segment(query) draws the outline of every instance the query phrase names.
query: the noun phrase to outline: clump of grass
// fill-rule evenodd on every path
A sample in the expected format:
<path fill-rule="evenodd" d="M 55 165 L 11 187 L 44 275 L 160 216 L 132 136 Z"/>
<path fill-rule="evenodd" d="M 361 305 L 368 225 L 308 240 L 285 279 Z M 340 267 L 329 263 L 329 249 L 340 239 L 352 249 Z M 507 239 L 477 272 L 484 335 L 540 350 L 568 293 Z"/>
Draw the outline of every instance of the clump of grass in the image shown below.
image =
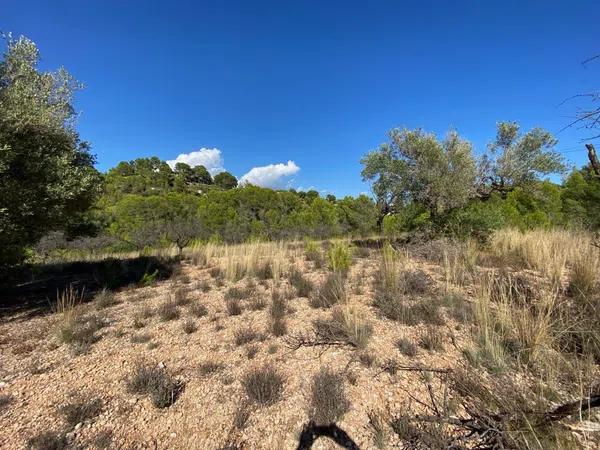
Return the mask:
<path fill-rule="evenodd" d="M 463 297 L 459 295 L 455 294 L 447 294 L 442 301 L 443 304 L 449 308 L 451 317 L 453 318 L 458 322 L 463 324 L 472 323 L 474 319 L 474 314 L 473 309 L 470 303 Z"/>
<path fill-rule="evenodd" d="M 352 264 L 352 252 L 347 243 L 341 242 L 335 242 L 328 251 L 328 261 L 329 269 L 346 277 Z"/>
<path fill-rule="evenodd" d="M 153 403 L 157 408 L 163 408 L 171 406 L 177 399 L 183 387 L 163 369 L 156 366 L 146 365 L 141 363 L 136 366 L 133 374 L 128 383 L 128 388 L 130 392 L 150 396 Z"/>
<path fill-rule="evenodd" d="M 410 357 L 416 356 L 417 352 L 417 347 L 412 340 L 405 338 L 401 338 L 396 342 L 396 346 L 403 355 Z"/>
<path fill-rule="evenodd" d="M 326 320 L 318 319 L 313 323 L 317 336 L 322 339 L 328 341 L 342 341 L 358 348 L 365 348 L 372 335 L 373 329 L 371 324 L 367 321 L 363 312 L 355 307 L 345 306 L 347 307 L 336 307 L 332 312 L 331 318 Z"/>
<path fill-rule="evenodd" d="M 389 440 L 389 434 L 386 425 L 388 421 L 385 416 L 383 412 L 376 412 L 372 411 L 368 413 L 369 423 L 373 435 L 373 439 L 375 447 L 381 450 L 386 448 L 388 444 Z"/>
<path fill-rule="evenodd" d="M 13 401 L 13 397 L 9 394 L 0 394 L 0 410 L 5 407 L 9 405 Z"/>
<path fill-rule="evenodd" d="M 342 419 L 345 414 L 349 409 L 350 405 L 345 393 L 343 377 L 339 374 L 333 372 L 326 368 L 322 368 L 313 376 L 311 388 L 311 392 L 310 409 L 309 414 L 312 420 L 318 425 L 328 425 L 336 422 Z"/>
<path fill-rule="evenodd" d="M 183 322 L 182 327 L 183 331 L 187 334 L 191 334 L 197 331 L 198 328 L 196 324 L 193 319 L 188 318 Z"/>
<path fill-rule="evenodd" d="M 372 367 L 375 361 L 375 356 L 370 352 L 366 350 L 363 351 L 358 354 L 358 358 L 362 365 L 366 367 Z"/>
<path fill-rule="evenodd" d="M 134 329 L 140 329 L 145 327 L 146 326 L 146 322 L 140 316 L 136 315 L 134 318 L 133 324 L 132 325 Z"/>
<path fill-rule="evenodd" d="M 179 319 L 180 315 L 179 309 L 176 303 L 170 300 L 168 300 L 161 305 L 160 305 L 157 312 L 161 320 L 165 322 Z"/>
<path fill-rule="evenodd" d="M 102 401 L 98 398 L 85 398 L 77 398 L 70 402 L 60 406 L 58 410 L 65 420 L 67 424 L 73 427 L 78 424 L 94 418 L 99 415 L 102 410 Z"/>
<path fill-rule="evenodd" d="M 150 342 L 149 342 L 147 346 L 148 350 L 153 350 L 159 347 L 161 345 L 158 342 L 152 341 Z"/>
<path fill-rule="evenodd" d="M 209 270 L 209 272 L 210 276 L 214 279 L 222 279 L 224 276 L 223 272 L 220 267 L 214 267 Z"/>
<path fill-rule="evenodd" d="M 208 313 L 208 309 L 202 304 L 198 302 L 193 302 L 189 308 L 189 313 L 195 317 L 200 318 L 206 316 Z"/>
<path fill-rule="evenodd" d="M 200 291 L 205 293 L 211 290 L 211 286 L 208 280 L 203 280 L 198 283 L 198 289 L 200 289 Z"/>
<path fill-rule="evenodd" d="M 593 294 L 597 292 L 600 288 L 597 272 L 600 261 L 591 251 L 586 251 L 579 255 L 575 260 L 572 265 L 571 275 L 569 285 L 569 291 L 571 295 L 577 298 L 587 300 L 591 298 Z"/>
<path fill-rule="evenodd" d="M 430 289 L 433 283 L 433 281 L 428 274 L 421 270 L 417 270 L 411 271 L 407 270 L 402 272 L 400 275 L 400 284 L 403 295 L 421 295 L 427 293 Z"/>
<path fill-rule="evenodd" d="M 289 275 L 289 280 L 290 284 L 294 287 L 296 291 L 296 295 L 300 297 L 309 297 L 314 289 L 314 285 L 309 279 L 305 278 L 299 270 L 293 269 Z"/>
<path fill-rule="evenodd" d="M 177 288 L 173 296 L 174 303 L 178 306 L 186 306 L 190 301 L 187 289 L 183 288 Z"/>
<path fill-rule="evenodd" d="M 234 300 L 241 301 L 246 299 L 252 295 L 253 293 L 251 288 L 242 288 L 234 286 L 227 290 L 224 296 L 225 300 Z"/>
<path fill-rule="evenodd" d="M 266 365 L 262 367 L 253 369 L 246 373 L 242 380 L 242 384 L 249 399 L 261 405 L 269 405 L 274 403 L 279 400 L 282 394 L 284 386 L 284 381 L 283 377 L 273 365 Z"/>
<path fill-rule="evenodd" d="M 155 314 L 154 313 L 153 309 L 146 305 L 145 305 L 138 309 L 137 316 L 138 317 L 142 319 L 147 319 L 153 316 Z"/>
<path fill-rule="evenodd" d="M 270 330 L 273 335 L 277 337 L 283 336 L 283 335 L 287 334 L 287 323 L 284 318 L 280 318 L 282 319 L 273 319 L 271 322 L 270 326 Z"/>
<path fill-rule="evenodd" d="M 267 306 L 267 302 L 261 297 L 253 297 L 248 303 L 248 308 L 253 311 L 257 311 L 262 310 Z"/>
<path fill-rule="evenodd" d="M 227 311 L 230 316 L 233 316 L 240 315 L 243 311 L 240 300 L 231 298 L 231 299 L 225 299 Z"/>
<path fill-rule="evenodd" d="M 421 334 L 419 340 L 419 345 L 423 348 L 430 351 L 439 351 L 443 350 L 443 336 L 438 327 L 432 326 L 428 326 Z"/>
<path fill-rule="evenodd" d="M 315 308 L 329 308 L 334 305 L 340 303 L 345 303 L 347 298 L 345 279 L 340 273 L 334 273 L 329 274 L 324 282 L 310 298 L 310 305 Z"/>
<path fill-rule="evenodd" d="M 248 359 L 252 359 L 255 357 L 259 350 L 259 347 L 256 345 L 248 345 L 246 348 L 246 355 Z"/>
<path fill-rule="evenodd" d="M 258 335 L 252 326 L 248 325 L 239 328 L 234 331 L 234 336 L 235 344 L 238 346 L 242 345 L 247 344 L 257 339 Z"/>
<path fill-rule="evenodd" d="M 267 350 L 268 353 L 271 354 L 275 354 L 279 348 L 277 344 L 273 343 L 271 344 L 270 344 Z"/>
<path fill-rule="evenodd" d="M 239 430 L 243 430 L 246 426 L 251 414 L 251 410 L 250 406 L 246 403 L 242 402 L 236 410 L 234 417 L 233 423 L 235 428 Z"/>
<path fill-rule="evenodd" d="M 314 262 L 316 268 L 322 267 L 323 263 L 323 258 L 320 249 L 316 241 L 311 240 L 305 240 L 305 256 L 308 261 Z"/>
<path fill-rule="evenodd" d="M 137 334 L 132 336 L 131 338 L 131 342 L 137 344 L 145 343 L 149 342 L 152 338 L 151 334 L 145 333 L 141 333 L 143 334 Z"/>
<path fill-rule="evenodd" d="M 266 261 L 260 264 L 259 264 L 255 271 L 256 276 L 261 280 L 273 279 L 273 270 L 270 261 Z"/>
<path fill-rule="evenodd" d="M 269 311 L 271 319 L 276 320 L 280 320 L 285 318 L 287 307 L 286 300 L 279 290 L 274 290 L 272 293 L 271 305 L 270 306 Z"/>
<path fill-rule="evenodd" d="M 32 450 L 61 450 L 69 448 L 69 444 L 66 436 L 64 432 L 57 432 L 45 431 L 36 435 L 28 440 L 28 448 Z"/>
<path fill-rule="evenodd" d="M 111 291 L 106 288 L 104 288 L 94 297 L 94 301 L 97 309 L 104 309 L 113 305 L 116 304 L 116 299 L 114 295 Z"/>
<path fill-rule="evenodd" d="M 79 315 L 70 320 L 59 323 L 59 340 L 64 343 L 70 344 L 75 354 L 80 354 L 85 352 L 96 342 L 101 338 L 96 333 L 106 325 L 104 319 L 97 315 L 81 316 Z"/>
<path fill-rule="evenodd" d="M 94 437 L 93 442 L 94 448 L 98 450 L 104 450 L 109 449 L 113 445 L 112 432 L 109 430 L 100 430 Z"/>
<path fill-rule="evenodd" d="M 371 252 L 369 248 L 365 246 L 358 246 L 354 248 L 353 254 L 358 258 L 364 259 L 370 257 Z"/>
<path fill-rule="evenodd" d="M 207 361 L 200 364 L 198 370 L 201 375 L 206 376 L 221 371 L 224 367 L 222 363 L 220 363 L 212 361 Z"/>

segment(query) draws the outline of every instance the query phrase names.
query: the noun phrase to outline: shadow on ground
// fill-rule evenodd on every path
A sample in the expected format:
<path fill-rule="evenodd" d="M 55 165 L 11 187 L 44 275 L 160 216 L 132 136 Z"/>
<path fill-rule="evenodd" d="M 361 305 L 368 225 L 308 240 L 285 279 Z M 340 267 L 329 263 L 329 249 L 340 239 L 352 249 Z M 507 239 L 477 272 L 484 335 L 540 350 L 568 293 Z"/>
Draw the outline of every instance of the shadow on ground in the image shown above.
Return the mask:
<path fill-rule="evenodd" d="M 84 292 L 84 299 L 89 299 L 99 290 L 103 288 L 114 290 L 133 284 L 140 283 L 144 277 L 156 280 L 169 278 L 174 272 L 179 260 L 172 258 L 166 259 L 153 256 L 142 256 L 128 259 L 109 258 L 98 261 L 80 261 L 65 263 L 23 266 L 10 269 L 0 275 L 0 320 L 15 316 L 26 318 L 50 311 L 58 293 L 63 291 L 71 286 L 80 293 Z"/>

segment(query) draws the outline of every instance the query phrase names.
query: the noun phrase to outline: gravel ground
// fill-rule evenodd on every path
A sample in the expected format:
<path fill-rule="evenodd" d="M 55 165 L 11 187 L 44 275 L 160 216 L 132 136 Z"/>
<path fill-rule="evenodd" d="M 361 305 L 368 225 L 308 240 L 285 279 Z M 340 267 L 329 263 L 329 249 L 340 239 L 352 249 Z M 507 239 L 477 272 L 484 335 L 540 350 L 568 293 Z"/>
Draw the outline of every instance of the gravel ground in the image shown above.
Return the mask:
<path fill-rule="evenodd" d="M 372 304 L 374 275 L 378 269 L 377 260 L 373 258 L 356 260 L 350 274 L 350 303 L 362 310 L 373 326 L 373 335 L 365 352 L 375 359 L 370 367 L 359 361 L 360 351 L 346 346 L 289 348 L 289 335 L 311 331 L 313 319 L 329 317 L 330 311 L 310 308 L 307 298 L 292 298 L 288 301 L 287 336 L 275 337 L 269 334 L 269 307 L 274 281 L 254 281 L 254 298 L 263 298 L 268 306 L 254 312 L 247 307 L 249 300 L 243 300 L 244 312 L 237 316 L 228 316 L 223 296 L 232 283 L 218 287 L 206 268 L 198 268 L 184 262 L 179 277 L 147 287 L 127 289 L 116 294 L 117 304 L 99 311 L 91 304 L 79 306 L 82 311 L 102 315 L 108 324 L 97 333 L 101 337 L 87 352 L 75 355 L 69 345 L 59 343 L 56 331 L 59 314 L 51 314 L 26 320 L 14 316 L 0 325 L 0 394 L 12 399 L 0 408 L 0 449 L 26 448 L 28 439 L 42 432 L 64 432 L 71 447 L 130 449 L 217 449 L 233 443 L 239 448 L 291 449 L 296 447 L 303 425 L 307 423 L 312 374 L 325 366 L 343 374 L 350 408 L 338 424 L 362 448 L 376 448 L 368 414 L 374 412 L 400 413 L 416 403 L 407 393 L 418 399 L 429 395 L 419 372 L 401 371 L 391 375 L 382 369 L 387 360 L 396 360 L 399 364 L 450 367 L 461 359 L 460 346 L 466 334 L 461 326 L 449 319 L 438 328 L 443 337 L 443 351 L 432 352 L 420 349 L 414 357 L 402 356 L 395 344 L 400 336 L 416 341 L 423 326 L 407 326 L 383 318 Z M 271 406 L 253 406 L 243 429 L 233 426 L 236 412 L 247 400 L 242 381 L 245 372 L 272 362 L 284 378 L 283 396 Z M 129 393 L 126 382 L 139 362 L 161 366 L 185 386 L 173 406 L 162 409 L 155 407 L 147 396 Z M 189 305 L 180 307 L 180 319 L 164 322 L 155 315 L 145 320 L 144 328 L 134 329 L 134 317 L 146 307 L 156 310 L 177 288 L 187 289 L 190 300 L 206 306 L 209 314 L 200 318 L 192 317 Z M 68 424 L 59 410 L 73 398 L 101 399 L 101 411 L 96 416 L 76 424 Z M 254 344 L 259 350 L 252 359 L 248 359 L 246 346 L 235 346 L 235 331 L 248 324 L 265 336 Z M 312 270 L 311 263 L 296 260 L 294 264 L 317 284 L 327 275 L 327 269 Z M 223 369 L 210 374 L 202 374 L 198 368 L 205 362 L 219 362 Z M 443 286 L 440 268 L 420 264 L 435 279 L 438 291 Z M 183 331 L 182 323 L 191 316 L 199 329 L 189 335 Z M 319 439 L 313 449 L 339 448 L 328 439 Z M 148 342 L 132 343 L 132 337 L 145 334 L 151 336 Z M 212 287 L 203 293 L 199 284 L 206 280 Z M 279 289 L 286 290 L 287 280 L 282 280 Z M 246 279 L 235 285 L 247 287 Z"/>

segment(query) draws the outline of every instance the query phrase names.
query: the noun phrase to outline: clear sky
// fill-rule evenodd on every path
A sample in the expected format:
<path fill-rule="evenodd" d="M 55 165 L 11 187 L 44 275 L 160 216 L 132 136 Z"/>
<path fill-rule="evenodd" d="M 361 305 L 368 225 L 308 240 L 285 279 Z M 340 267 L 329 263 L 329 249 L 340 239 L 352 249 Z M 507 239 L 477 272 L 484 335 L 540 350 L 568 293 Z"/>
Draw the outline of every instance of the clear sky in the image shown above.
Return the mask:
<path fill-rule="evenodd" d="M 525 130 L 537 125 L 557 133 L 575 112 L 576 103 L 560 104 L 571 95 L 600 88 L 600 60 L 583 66 L 581 61 L 600 53 L 600 4 L 597 0 L 407 1 L 230 1 L 0 0 L 0 30 L 28 36 L 40 46 L 45 70 L 64 66 L 87 87 L 76 96 L 81 137 L 91 142 L 101 170 L 109 169 L 119 161 L 154 155 L 166 160 L 204 148 L 221 151 L 200 153 L 199 160 L 223 167 L 240 177 L 254 169 L 278 163 L 285 165 L 253 170 L 246 178 L 306 189 L 310 187 L 340 195 L 369 191 L 360 178 L 360 156 L 385 140 L 387 131 L 394 126 L 420 127 L 441 134 L 453 126 L 480 151 L 495 135 L 495 123 L 500 120 L 517 120 Z M 570 130 L 558 134 L 559 148 L 571 162 L 581 166 L 586 160 L 582 143 L 585 131 Z"/>

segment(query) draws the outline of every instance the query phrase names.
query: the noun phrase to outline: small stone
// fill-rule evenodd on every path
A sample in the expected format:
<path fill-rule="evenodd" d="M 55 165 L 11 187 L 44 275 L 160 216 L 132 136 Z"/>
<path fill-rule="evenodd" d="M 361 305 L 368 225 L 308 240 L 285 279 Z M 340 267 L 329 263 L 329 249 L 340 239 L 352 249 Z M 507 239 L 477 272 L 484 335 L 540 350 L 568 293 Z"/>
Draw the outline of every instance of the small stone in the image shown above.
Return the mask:
<path fill-rule="evenodd" d="M 161 369 L 165 369 L 166 366 L 164 362 L 163 363 L 162 361 L 158 363 L 158 367 Z"/>
<path fill-rule="evenodd" d="M 172 438 L 175 438 L 177 436 L 176 433 L 175 434 L 174 432 L 170 434 L 171 439 Z"/>
<path fill-rule="evenodd" d="M 77 423 L 75 426 L 75 430 L 79 430 L 82 427 L 83 423 L 81 422 Z"/>

